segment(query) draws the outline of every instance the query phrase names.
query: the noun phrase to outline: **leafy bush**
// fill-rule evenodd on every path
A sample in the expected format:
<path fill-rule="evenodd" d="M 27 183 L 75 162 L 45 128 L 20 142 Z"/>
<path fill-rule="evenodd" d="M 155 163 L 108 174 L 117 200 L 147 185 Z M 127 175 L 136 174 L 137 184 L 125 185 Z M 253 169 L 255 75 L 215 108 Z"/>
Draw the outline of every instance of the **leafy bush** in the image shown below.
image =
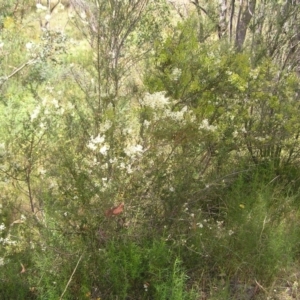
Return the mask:
<path fill-rule="evenodd" d="M 299 205 L 298 92 L 299 78 L 290 70 L 281 70 L 268 56 L 253 64 L 249 52 L 239 52 L 227 42 L 211 39 L 200 44 L 195 16 L 162 30 L 167 21 L 152 15 L 161 8 L 165 17 L 170 15 L 164 2 L 157 6 L 144 0 L 132 8 L 134 1 L 124 1 L 116 10 L 105 2 L 77 2 L 78 15 L 73 18 L 78 30 L 73 37 L 87 36 L 86 42 L 70 40 L 62 33 L 54 30 L 45 30 L 36 37 L 25 31 L 18 36 L 21 22 L 6 17 L 0 43 L 0 54 L 10 53 L 16 74 L 1 56 L 0 155 L 1 206 L 0 211 L 0 295 L 5 299 L 183 299 L 197 299 L 204 295 L 217 299 L 230 297 L 232 282 L 257 282 L 270 287 L 278 272 L 299 260 L 298 223 Z M 127 74 L 135 72 L 130 63 L 145 69 L 143 83 L 135 85 L 135 75 L 127 79 Z M 134 50 L 146 59 L 139 62 Z M 153 43 L 154 51 L 144 54 Z M 100 15 L 106 22 L 96 23 Z M 17 40 L 11 43 L 11 35 Z"/>

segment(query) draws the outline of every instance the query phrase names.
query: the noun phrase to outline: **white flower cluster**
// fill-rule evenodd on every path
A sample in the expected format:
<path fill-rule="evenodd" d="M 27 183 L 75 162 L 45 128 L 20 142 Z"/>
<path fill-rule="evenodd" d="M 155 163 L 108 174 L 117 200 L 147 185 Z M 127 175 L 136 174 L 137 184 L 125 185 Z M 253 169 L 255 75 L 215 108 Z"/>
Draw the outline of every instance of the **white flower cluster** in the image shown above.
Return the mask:
<path fill-rule="evenodd" d="M 30 116 L 32 122 L 33 121 L 38 117 L 38 116 L 40 112 L 41 108 L 39 105 L 33 110 L 33 111 Z"/>
<path fill-rule="evenodd" d="M 16 243 L 16 241 L 13 241 L 11 240 L 9 234 L 8 237 L 4 238 L 0 237 L 0 244 L 7 245 L 15 245 Z M 4 223 L 0 224 L 0 233 L 6 229 L 6 227 Z"/>
<path fill-rule="evenodd" d="M 237 138 L 239 134 L 240 133 L 236 130 L 234 130 L 234 132 L 232 134 L 234 138 Z"/>
<path fill-rule="evenodd" d="M 98 144 L 100 144 L 104 142 L 105 138 L 105 136 L 100 136 L 100 133 L 98 136 L 94 138 L 92 136 L 89 143 L 89 146 L 88 147 L 93 150 L 95 150 L 94 146 Z"/>
<path fill-rule="evenodd" d="M 131 145 L 127 146 L 124 150 L 125 154 L 129 157 L 134 157 L 143 153 L 144 152 L 143 147 L 144 146 L 137 144 L 139 145 Z"/>
<path fill-rule="evenodd" d="M 172 70 L 171 77 L 172 79 L 176 81 L 179 79 L 182 73 L 181 69 L 177 68 L 175 68 Z"/>
<path fill-rule="evenodd" d="M 257 69 L 251 69 L 249 75 L 251 76 L 249 77 L 255 80 L 258 78 L 260 72 L 260 68 L 255 68 Z"/>
<path fill-rule="evenodd" d="M 217 126 L 210 125 L 208 120 L 206 119 L 204 119 L 201 124 L 200 123 L 199 129 L 203 129 L 207 131 L 212 131 L 212 132 L 216 130 L 217 128 Z"/>
<path fill-rule="evenodd" d="M 98 148 L 99 150 L 99 151 L 102 155 L 106 155 L 110 147 L 109 146 L 107 143 L 104 143 L 105 139 L 105 135 L 102 135 L 102 137 L 99 133 L 98 136 L 94 137 L 91 137 L 91 138 L 87 146 L 90 149 L 94 151 L 96 151 Z"/>
<path fill-rule="evenodd" d="M 53 105 L 55 109 L 55 113 L 58 115 L 63 115 L 65 111 L 65 109 L 62 105 L 57 99 L 53 98 L 51 102 L 48 104 L 52 104 Z M 68 104 L 67 105 L 68 107 Z"/>
<path fill-rule="evenodd" d="M 101 126 L 100 128 L 100 132 L 103 133 L 110 129 L 112 125 L 112 122 L 110 120 L 106 120 Z"/>
<path fill-rule="evenodd" d="M 148 128 L 151 123 L 151 121 L 145 120 L 144 119 L 143 126 L 146 128 Z"/>
<path fill-rule="evenodd" d="M 190 111 L 186 105 L 178 111 L 174 111 L 172 108 L 173 104 L 171 99 L 170 99 L 165 96 L 165 92 L 157 92 L 152 94 L 146 93 L 144 97 L 141 101 L 141 104 L 147 107 L 149 107 L 155 110 L 155 113 L 153 117 L 153 121 L 158 121 L 164 118 L 168 118 L 173 120 L 177 122 L 182 122 L 188 119 L 193 122 L 196 118 L 191 109 Z M 144 121 L 144 125 L 146 128 L 149 127 L 151 121 Z M 185 117 L 188 116 L 188 118 Z"/>
<path fill-rule="evenodd" d="M 35 44 L 32 42 L 27 42 L 25 46 L 27 51 L 31 51 L 35 48 Z"/>
<path fill-rule="evenodd" d="M 170 117 L 172 119 L 176 121 L 182 121 L 184 118 L 184 116 L 188 109 L 187 106 L 185 106 L 179 111 L 172 111 L 168 109 L 165 110 L 165 115 L 166 117 Z"/>
<path fill-rule="evenodd" d="M 141 102 L 144 106 L 146 106 L 150 107 L 154 109 L 161 109 L 165 107 L 169 104 L 169 100 L 166 96 L 165 98 L 165 92 L 157 92 L 152 94 L 148 93 L 147 92 Z"/>

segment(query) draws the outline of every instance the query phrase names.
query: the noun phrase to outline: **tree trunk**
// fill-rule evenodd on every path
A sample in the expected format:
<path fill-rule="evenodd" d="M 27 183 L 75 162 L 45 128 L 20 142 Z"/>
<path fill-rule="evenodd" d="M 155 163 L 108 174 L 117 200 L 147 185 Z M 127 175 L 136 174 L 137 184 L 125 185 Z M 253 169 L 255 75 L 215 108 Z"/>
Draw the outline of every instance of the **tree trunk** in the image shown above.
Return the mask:
<path fill-rule="evenodd" d="M 246 37 L 246 33 L 250 22 L 255 12 L 256 0 L 250 0 L 246 1 L 244 0 L 240 0 L 240 5 L 238 17 L 236 29 L 236 36 L 235 45 L 238 51 L 241 51 Z"/>
<path fill-rule="evenodd" d="M 219 38 L 222 38 L 225 34 L 226 36 L 227 26 L 227 0 L 219 0 L 219 4 L 220 10 L 219 17 L 218 34 Z"/>

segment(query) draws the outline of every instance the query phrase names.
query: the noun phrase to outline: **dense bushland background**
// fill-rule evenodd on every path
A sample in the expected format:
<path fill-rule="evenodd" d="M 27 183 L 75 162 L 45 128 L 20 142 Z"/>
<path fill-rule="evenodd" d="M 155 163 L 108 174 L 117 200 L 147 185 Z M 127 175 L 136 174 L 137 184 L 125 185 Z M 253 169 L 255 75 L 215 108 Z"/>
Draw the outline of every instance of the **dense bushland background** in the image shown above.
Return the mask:
<path fill-rule="evenodd" d="M 299 45 L 300 7 L 298 1 L 232 1 L 96 0 L 77 0 L 35 3 L 31 0 L 3 0 L 0 5 L 0 245 L 0 299 L 142 299 L 174 300 L 193 299 L 298 299 L 300 244 L 299 208 L 300 198 Z"/>

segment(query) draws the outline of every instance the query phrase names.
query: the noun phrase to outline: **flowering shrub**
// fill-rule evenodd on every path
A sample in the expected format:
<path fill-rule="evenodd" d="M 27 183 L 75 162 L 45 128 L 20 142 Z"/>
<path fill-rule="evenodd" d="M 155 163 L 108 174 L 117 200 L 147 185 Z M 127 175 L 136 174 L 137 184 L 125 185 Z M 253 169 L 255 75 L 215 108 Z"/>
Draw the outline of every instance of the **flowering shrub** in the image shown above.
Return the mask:
<path fill-rule="evenodd" d="M 297 194 L 290 195 L 298 189 L 297 180 L 287 181 L 288 176 L 298 178 L 297 164 L 299 157 L 298 130 L 298 77 L 290 71 L 278 78 L 278 67 L 267 59 L 256 66 L 252 65 L 248 53 L 236 53 L 235 49 L 212 40 L 199 45 L 193 17 L 164 32 L 146 31 L 149 24 L 158 25 L 159 20 L 145 14 L 141 16 L 141 27 L 132 31 L 139 17 L 136 10 L 125 9 L 136 1 L 117 1 L 119 10 L 113 10 L 112 2 L 102 1 L 93 4 L 75 0 L 78 12 L 71 17 L 87 37 L 87 41 L 77 40 L 75 35 L 69 40 L 63 31 L 42 29 L 40 37 L 23 32 L 13 46 L 11 35 L 16 38 L 20 24 L 7 17 L 0 38 L 0 90 L 0 187 L 0 267 L 14 275 L 7 279 L 4 271 L 0 280 L 0 296 L 3 282 L 14 287 L 16 277 L 33 296 L 50 299 L 69 298 L 132 298 L 175 299 L 199 299 L 190 284 L 194 282 L 200 290 L 208 281 L 215 282 L 220 274 L 228 280 L 239 271 L 257 276 L 272 276 L 273 265 L 283 266 L 284 244 L 288 245 L 290 256 L 296 255 L 298 231 L 284 219 L 297 220 Z M 137 76 L 129 66 L 134 59 L 130 55 L 139 47 L 137 53 L 145 53 L 150 45 L 140 46 L 145 39 L 154 48 L 141 64 L 148 67 L 142 84 L 131 89 L 130 83 Z M 49 23 L 54 16 L 43 5 L 37 4 L 37 14 Z M 134 23 L 122 15 L 131 11 Z M 9 53 L 13 69 L 4 63 Z M 155 12 L 157 1 L 151 1 L 150 11 Z M 108 22 L 97 23 L 99 15 Z M 285 171 L 293 163 L 292 173 Z M 147 0 L 134 8 L 146 6 Z M 117 13 L 121 22 L 112 19 Z"/>

